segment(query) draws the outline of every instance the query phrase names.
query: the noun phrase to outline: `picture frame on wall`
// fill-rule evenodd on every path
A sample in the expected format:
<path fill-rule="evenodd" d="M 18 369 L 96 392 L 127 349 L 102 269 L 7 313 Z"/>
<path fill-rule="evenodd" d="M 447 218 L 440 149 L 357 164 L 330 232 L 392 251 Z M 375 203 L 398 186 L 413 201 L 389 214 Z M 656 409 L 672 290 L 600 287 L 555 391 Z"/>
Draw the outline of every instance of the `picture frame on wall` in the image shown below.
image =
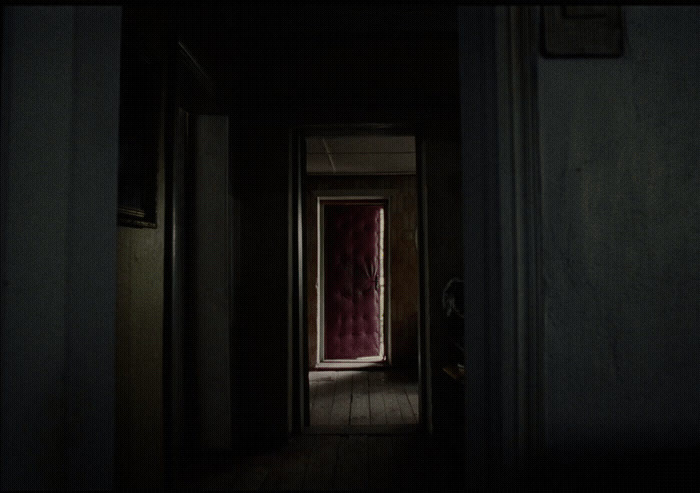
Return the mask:
<path fill-rule="evenodd" d="M 587 57 L 608 58 L 619 57 L 623 55 L 624 20 L 621 6 L 542 6 L 542 52 L 544 56 L 556 58 L 566 57 L 573 58 Z"/>
<path fill-rule="evenodd" d="M 157 178 L 159 154 L 159 135 L 162 99 L 161 88 L 162 67 L 158 60 L 141 45 L 129 26 L 125 24 L 122 35 L 119 142 L 118 205 L 118 218 L 120 226 L 157 228 L 156 206 L 157 202 Z"/>

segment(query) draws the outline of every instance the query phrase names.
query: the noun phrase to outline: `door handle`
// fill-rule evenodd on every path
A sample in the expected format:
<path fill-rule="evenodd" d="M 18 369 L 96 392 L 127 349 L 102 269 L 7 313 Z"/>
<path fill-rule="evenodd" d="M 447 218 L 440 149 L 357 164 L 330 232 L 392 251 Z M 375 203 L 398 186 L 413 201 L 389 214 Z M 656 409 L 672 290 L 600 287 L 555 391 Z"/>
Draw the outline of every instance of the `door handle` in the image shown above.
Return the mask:
<path fill-rule="evenodd" d="M 375 290 L 379 291 L 378 290 L 378 285 L 379 279 L 378 275 L 375 275 L 374 280 Z"/>

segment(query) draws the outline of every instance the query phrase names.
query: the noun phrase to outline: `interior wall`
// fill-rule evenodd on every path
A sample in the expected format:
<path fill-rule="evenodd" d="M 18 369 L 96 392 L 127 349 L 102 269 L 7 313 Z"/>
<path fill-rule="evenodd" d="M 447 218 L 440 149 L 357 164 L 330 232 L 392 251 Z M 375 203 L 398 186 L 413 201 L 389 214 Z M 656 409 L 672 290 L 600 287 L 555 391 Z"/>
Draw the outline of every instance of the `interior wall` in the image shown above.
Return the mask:
<path fill-rule="evenodd" d="M 0 184 L 2 260 L 0 354 L 0 490 L 90 489 L 114 489 L 115 319 L 118 133 L 121 7 L 23 7 L 2 7 L 2 151 Z"/>
<path fill-rule="evenodd" d="M 119 225 L 117 239 L 117 311 L 116 316 L 117 422 L 116 426 L 117 482 L 120 487 L 157 487 L 162 484 L 164 470 L 163 429 L 163 315 L 164 275 L 164 115 L 165 90 L 162 91 L 157 170 L 156 228 L 138 228 Z M 144 48 L 156 56 L 164 57 L 163 43 L 165 39 L 163 19 L 155 9 L 124 9 L 124 22 L 135 22 L 145 41 Z"/>
<path fill-rule="evenodd" d="M 623 7 L 626 35 L 622 58 L 550 59 L 540 57 L 537 62 L 542 178 L 546 393 L 548 448 L 557 457 L 604 451 L 659 451 L 700 447 L 700 401 L 698 368 L 700 305 L 696 302 L 700 286 L 700 200 L 700 175 L 697 162 L 700 112 L 700 39 L 692 33 L 700 31 L 700 10 L 696 7 L 628 7 Z"/>
<path fill-rule="evenodd" d="M 286 439 L 288 426 L 287 407 L 287 362 L 288 302 L 287 298 L 288 264 L 287 246 L 288 242 L 288 180 L 289 134 L 286 128 L 271 126 L 239 126 L 232 122 L 231 156 L 232 166 L 232 198 L 238 241 L 234 253 L 233 300 L 232 312 L 234 323 L 230 336 L 232 378 L 231 379 L 233 448 L 248 452 Z"/>
<path fill-rule="evenodd" d="M 120 226 L 118 230 L 117 255 L 117 433 L 118 470 L 120 485 L 159 485 L 163 474 L 163 445 L 162 352 L 163 300 L 164 184 L 163 141 L 161 131 L 160 154 L 158 165 L 156 217 L 158 222 L 158 228 L 135 228 Z"/>
<path fill-rule="evenodd" d="M 433 428 L 436 433 L 455 441 L 456 448 L 450 453 L 462 453 L 460 444 L 461 436 L 454 428 L 463 422 L 463 404 L 459 398 L 461 394 L 459 387 L 442 369 L 446 366 L 461 363 L 464 357 L 456 348 L 453 341 L 460 342 L 463 331 L 463 320 L 452 314 L 448 316 L 442 304 L 443 289 L 452 278 L 463 278 L 462 220 L 461 176 L 458 123 L 437 119 L 426 124 L 423 146 L 427 200 L 426 228 L 429 307 L 428 314 L 430 337 L 428 342 L 431 360 L 430 377 L 432 381 L 432 418 Z M 455 110 L 459 111 L 459 95 L 454 95 Z M 454 71 L 458 70 L 455 56 Z"/>
<path fill-rule="evenodd" d="M 195 343 L 199 425 L 201 429 L 201 448 L 206 451 L 226 451 L 231 449 L 231 422 L 229 336 L 229 272 L 227 259 L 229 258 L 228 197 L 228 117 L 219 115 L 197 115 L 194 132 L 196 136 L 195 211 L 195 254 L 194 265 L 196 288 L 195 309 L 196 317 L 196 339 Z"/>
<path fill-rule="evenodd" d="M 418 259 L 416 238 L 417 213 L 416 176 L 319 176 L 309 175 L 307 181 L 306 214 L 307 310 L 309 353 L 309 368 L 314 368 L 317 361 L 317 341 L 318 329 L 317 320 L 318 246 L 317 209 L 316 196 L 324 191 L 331 190 L 390 190 L 391 198 L 389 211 L 390 228 L 389 232 L 391 291 L 391 340 L 392 364 L 396 367 L 416 371 L 418 358 L 417 349 L 418 307 Z"/>

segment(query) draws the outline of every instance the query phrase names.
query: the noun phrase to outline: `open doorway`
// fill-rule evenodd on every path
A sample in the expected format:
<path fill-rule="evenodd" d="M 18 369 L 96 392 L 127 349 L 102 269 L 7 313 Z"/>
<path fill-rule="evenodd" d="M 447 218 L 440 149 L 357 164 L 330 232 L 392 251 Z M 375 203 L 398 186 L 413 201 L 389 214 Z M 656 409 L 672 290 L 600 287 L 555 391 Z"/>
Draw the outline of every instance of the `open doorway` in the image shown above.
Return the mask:
<path fill-rule="evenodd" d="M 385 267 L 388 249 L 386 235 L 387 201 L 380 197 L 359 197 L 350 195 L 346 198 L 318 198 L 317 215 L 318 220 L 316 294 L 317 369 L 324 365 L 341 364 L 385 363 L 387 359 L 386 345 L 388 329 L 386 282 Z"/>
<path fill-rule="evenodd" d="M 328 431 L 340 427 L 348 431 L 368 432 L 415 428 L 420 421 L 419 400 L 419 331 L 420 283 L 418 227 L 418 204 L 415 137 L 407 133 L 333 132 L 316 131 L 305 135 L 303 141 L 303 167 L 305 286 L 305 335 L 308 395 L 308 432 Z"/>

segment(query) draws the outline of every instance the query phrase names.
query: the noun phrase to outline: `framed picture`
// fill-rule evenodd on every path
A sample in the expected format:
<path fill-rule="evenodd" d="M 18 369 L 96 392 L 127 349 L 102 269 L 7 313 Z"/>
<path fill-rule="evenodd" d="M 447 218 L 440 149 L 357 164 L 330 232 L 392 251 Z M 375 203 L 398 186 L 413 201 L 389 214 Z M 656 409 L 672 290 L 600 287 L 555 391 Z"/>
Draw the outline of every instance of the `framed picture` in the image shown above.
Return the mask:
<path fill-rule="evenodd" d="M 152 55 L 141 45 L 129 26 L 124 24 L 122 35 L 119 145 L 118 206 L 119 225 L 135 227 L 157 227 L 156 207 L 157 203 L 157 177 L 159 153 L 159 137 L 162 97 L 161 96 L 161 66 L 156 57 Z"/>
<path fill-rule="evenodd" d="M 543 55 L 550 57 L 618 57 L 622 55 L 623 45 L 623 19 L 621 6 L 587 6 L 542 6 L 542 23 L 543 31 L 542 42 Z"/>

